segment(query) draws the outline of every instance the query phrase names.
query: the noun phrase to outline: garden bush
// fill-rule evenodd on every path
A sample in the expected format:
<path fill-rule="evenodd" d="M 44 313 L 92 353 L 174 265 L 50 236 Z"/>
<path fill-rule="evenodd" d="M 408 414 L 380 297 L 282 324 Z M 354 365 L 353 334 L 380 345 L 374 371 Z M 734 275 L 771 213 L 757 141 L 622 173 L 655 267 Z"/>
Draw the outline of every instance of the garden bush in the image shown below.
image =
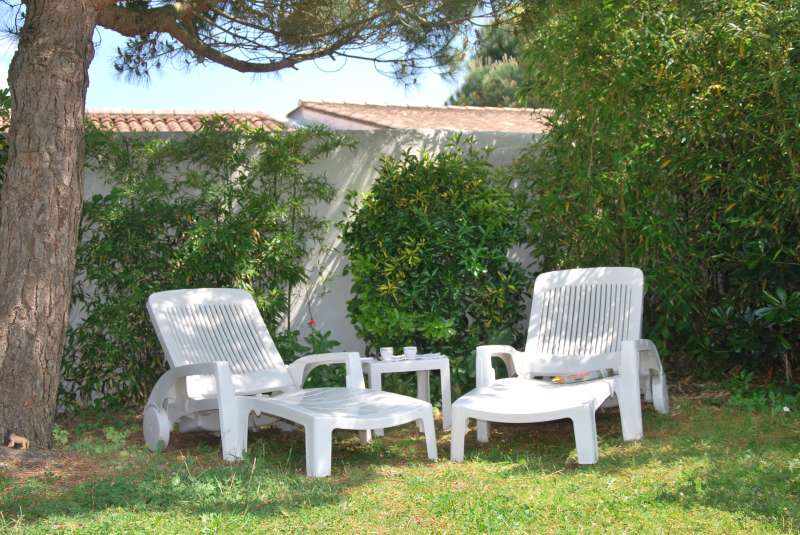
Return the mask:
<path fill-rule="evenodd" d="M 631 265 L 643 268 L 647 282 L 645 331 L 667 355 L 672 370 L 718 375 L 727 370 L 749 369 L 764 378 L 789 376 L 797 361 L 800 332 L 800 58 L 800 4 L 794 1 L 754 2 L 639 0 L 631 2 L 559 2 L 527 14 L 522 63 L 527 91 L 554 109 L 551 134 L 521 157 L 515 171 L 525 197 L 529 240 L 546 269 L 601 265 Z"/>
<path fill-rule="evenodd" d="M 378 347 L 416 345 L 421 352 L 441 352 L 450 356 L 453 388 L 455 396 L 474 385 L 474 349 L 482 343 L 512 343 L 519 340 L 519 325 L 524 313 L 523 296 L 528 287 L 528 275 L 523 266 L 509 259 L 508 250 L 520 241 L 519 216 L 515 211 L 506 177 L 489 165 L 485 153 L 457 137 L 439 154 L 404 152 L 400 158 L 384 157 L 372 190 L 361 198 L 351 197 L 346 221 L 342 224 L 342 236 L 352 278 L 352 298 L 348 303 L 349 315 L 359 335 L 373 353 Z"/>
<path fill-rule="evenodd" d="M 146 298 L 155 291 L 188 287 L 239 287 L 252 293 L 273 336 L 289 310 L 293 286 L 305 280 L 304 262 L 311 247 L 320 240 L 326 223 L 311 214 L 312 204 L 331 200 L 334 190 L 324 177 L 307 173 L 303 166 L 346 142 L 343 137 L 322 129 L 311 128 L 277 133 L 228 124 L 223 118 L 208 120 L 199 131 L 183 139 L 167 140 L 157 137 L 120 136 L 90 128 L 86 139 L 91 165 L 114 187 L 108 195 L 98 195 L 84 205 L 74 288 L 74 307 L 86 316 L 82 323 L 68 332 L 62 372 L 66 384 L 60 399 L 67 407 L 93 400 L 102 405 L 141 403 L 165 366 L 162 351 L 145 312 Z M 275 338 L 288 360 L 305 348 L 298 343 L 298 333 L 289 329 Z"/>

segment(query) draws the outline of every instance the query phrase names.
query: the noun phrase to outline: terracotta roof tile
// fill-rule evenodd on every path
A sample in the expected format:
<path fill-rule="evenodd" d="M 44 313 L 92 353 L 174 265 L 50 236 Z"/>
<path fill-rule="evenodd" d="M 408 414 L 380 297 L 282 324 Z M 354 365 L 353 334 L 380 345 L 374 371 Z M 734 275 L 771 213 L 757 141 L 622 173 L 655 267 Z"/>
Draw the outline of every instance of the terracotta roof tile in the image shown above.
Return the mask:
<path fill-rule="evenodd" d="M 221 115 L 236 123 L 244 123 L 257 128 L 262 128 L 272 131 L 277 131 L 285 128 L 282 123 L 263 113 L 253 112 L 222 112 L 208 113 L 204 112 L 194 113 L 172 112 L 134 112 L 112 111 L 88 111 L 87 115 L 94 124 L 102 128 L 120 132 L 194 132 L 200 128 L 202 119 L 217 115 Z"/>
<path fill-rule="evenodd" d="M 550 129 L 548 118 L 553 111 L 546 109 L 477 107 L 469 106 L 443 106 L 435 107 L 407 106 L 306 101 L 300 100 L 295 111 L 304 108 L 329 115 L 354 121 L 377 128 L 412 129 L 438 129 L 464 131 L 481 131 L 535 133 L 544 133 Z"/>

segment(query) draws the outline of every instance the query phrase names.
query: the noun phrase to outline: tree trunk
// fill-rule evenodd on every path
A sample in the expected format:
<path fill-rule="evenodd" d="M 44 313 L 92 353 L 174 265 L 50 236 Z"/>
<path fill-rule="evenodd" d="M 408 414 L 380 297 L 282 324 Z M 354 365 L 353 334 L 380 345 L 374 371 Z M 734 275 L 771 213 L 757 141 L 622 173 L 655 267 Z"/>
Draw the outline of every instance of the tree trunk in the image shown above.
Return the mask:
<path fill-rule="evenodd" d="M 98 9 L 91 0 L 29 0 L 18 47 L 9 70 L 9 83 L 12 95 L 12 121 L 9 133 L 10 146 L 6 177 L 0 197 L 0 429 L 26 436 L 34 446 L 50 447 L 60 375 L 60 362 L 68 319 L 82 196 L 82 179 L 84 160 L 84 111 L 88 79 L 88 68 L 94 53 L 92 40 Z"/>

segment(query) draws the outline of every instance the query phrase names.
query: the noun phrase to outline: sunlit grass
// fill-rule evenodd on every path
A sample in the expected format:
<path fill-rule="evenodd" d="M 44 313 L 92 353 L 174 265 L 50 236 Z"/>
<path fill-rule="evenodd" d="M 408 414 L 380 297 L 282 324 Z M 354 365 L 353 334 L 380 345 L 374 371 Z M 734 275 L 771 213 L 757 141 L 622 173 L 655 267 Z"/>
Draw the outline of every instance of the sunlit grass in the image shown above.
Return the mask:
<path fill-rule="evenodd" d="M 152 454 L 141 445 L 139 424 L 133 416 L 97 417 L 62 426 L 70 432 L 70 441 L 57 452 L 63 462 L 45 464 L 39 472 L 0 471 L 0 531 L 25 533 L 58 532 L 107 533 L 306 532 L 310 531 L 431 533 L 493 532 L 782 533 L 800 530 L 800 420 L 792 413 L 749 412 L 677 398 L 670 418 L 646 411 L 646 438 L 639 443 L 623 443 L 616 412 L 598 415 L 601 457 L 597 466 L 577 466 L 569 422 L 518 426 L 495 426 L 489 445 L 479 445 L 469 434 L 466 463 L 449 463 L 449 435 L 440 436 L 440 462 L 427 462 L 424 444 L 413 425 L 392 429 L 385 438 L 362 446 L 351 433 L 336 434 L 332 477 L 318 480 L 304 477 L 303 434 L 266 430 L 252 436 L 247 461 L 230 465 L 219 460 L 218 439 L 210 435 L 178 435 L 165 453 Z"/>

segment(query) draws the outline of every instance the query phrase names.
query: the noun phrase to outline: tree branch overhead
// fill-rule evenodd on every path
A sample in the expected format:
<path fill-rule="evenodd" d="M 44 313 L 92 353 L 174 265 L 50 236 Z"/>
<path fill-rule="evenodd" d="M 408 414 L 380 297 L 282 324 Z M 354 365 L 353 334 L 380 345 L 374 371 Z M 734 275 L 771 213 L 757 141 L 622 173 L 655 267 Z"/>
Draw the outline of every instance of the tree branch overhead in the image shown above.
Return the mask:
<path fill-rule="evenodd" d="M 189 66 L 209 60 L 241 72 L 261 73 L 278 71 L 305 61 L 326 57 L 352 57 L 355 49 L 372 51 L 359 57 L 395 63 L 400 76 L 411 76 L 421 68 L 438 65 L 459 46 L 455 39 L 476 16 L 490 8 L 481 2 L 458 0 L 413 0 L 402 2 L 391 0 L 271 0 L 263 1 L 241 0 L 187 0 L 164 3 L 147 0 L 130 0 L 108 4 L 98 12 L 98 24 L 130 38 L 115 64 L 118 70 L 134 76 L 146 76 L 151 69 L 160 67 L 163 61 L 182 61 Z M 387 50 L 392 51 L 390 59 L 385 58 Z"/>

